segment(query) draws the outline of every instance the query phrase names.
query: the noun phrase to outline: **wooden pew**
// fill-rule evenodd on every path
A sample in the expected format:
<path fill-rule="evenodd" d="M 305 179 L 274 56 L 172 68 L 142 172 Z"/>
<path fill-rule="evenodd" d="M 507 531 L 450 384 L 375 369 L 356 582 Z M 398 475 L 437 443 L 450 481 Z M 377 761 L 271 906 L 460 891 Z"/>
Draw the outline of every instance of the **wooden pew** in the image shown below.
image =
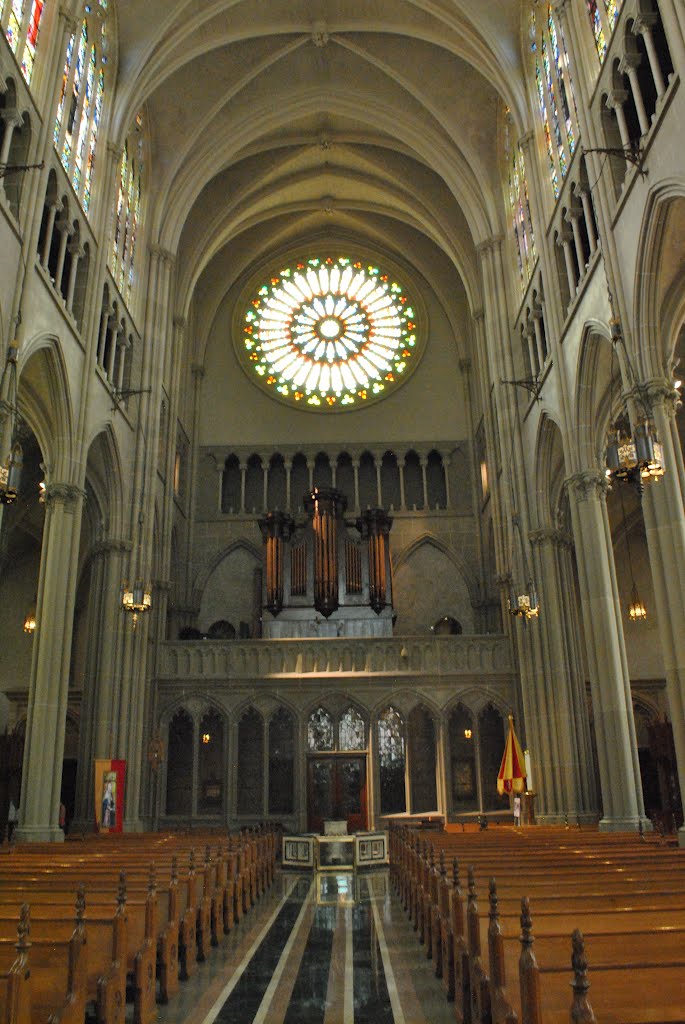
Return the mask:
<path fill-rule="evenodd" d="M 87 1000 L 87 953 L 84 921 L 85 899 L 81 890 L 77 896 L 76 921 L 71 923 L 63 934 L 31 939 L 30 965 L 28 969 L 30 989 L 30 1013 L 32 1021 L 50 1021 L 54 1024 L 84 1024 Z M 0 938 L 0 971 L 16 946 L 11 938 Z"/>
<path fill-rule="evenodd" d="M 29 953 L 30 943 L 30 906 L 25 903 L 21 908 L 16 933 L 16 941 L 14 945 L 14 955 L 8 950 L 0 950 L 0 1006 L 3 1007 L 2 1024 L 31 1024 L 32 1018 Z M 9 955 L 6 967 L 4 962 L 7 952 Z"/>

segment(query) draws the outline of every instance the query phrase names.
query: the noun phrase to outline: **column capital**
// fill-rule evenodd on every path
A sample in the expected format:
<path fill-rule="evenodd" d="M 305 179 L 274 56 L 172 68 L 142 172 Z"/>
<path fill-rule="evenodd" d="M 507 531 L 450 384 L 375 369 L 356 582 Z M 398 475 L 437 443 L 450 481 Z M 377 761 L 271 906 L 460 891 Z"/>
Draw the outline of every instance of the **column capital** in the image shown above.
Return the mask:
<path fill-rule="evenodd" d="M 472 361 L 467 358 L 463 358 L 465 359 L 460 359 L 458 364 L 460 372 L 465 376 L 469 375 L 472 369 Z"/>
<path fill-rule="evenodd" d="M 647 398 L 648 406 L 652 408 L 660 406 L 664 407 L 669 416 L 673 416 L 682 402 L 680 394 L 666 378 L 653 378 L 636 386 L 633 390 L 637 398 Z"/>
<path fill-rule="evenodd" d="M 112 554 L 124 554 L 128 552 L 132 549 L 132 545 L 131 541 L 123 538 L 109 538 L 95 544 L 91 549 L 91 558 L 103 557 Z"/>
<path fill-rule="evenodd" d="M 16 128 L 22 126 L 22 114 L 15 108 L 5 108 L 0 113 L 0 117 L 6 126 Z"/>
<path fill-rule="evenodd" d="M 191 367 L 191 372 L 196 382 L 201 381 L 204 377 L 206 372 L 205 368 L 202 364 L 194 363 Z"/>
<path fill-rule="evenodd" d="M 500 249 L 503 242 L 503 235 L 492 235 L 476 245 L 476 252 L 481 258 Z"/>
<path fill-rule="evenodd" d="M 535 131 L 531 130 L 524 133 L 518 140 L 518 144 L 521 149 L 526 150 L 535 144 L 536 140 L 536 136 Z"/>
<path fill-rule="evenodd" d="M 75 33 L 79 24 L 78 20 L 65 5 L 60 5 L 59 10 L 59 18 L 62 22 L 66 31 L 68 31 L 71 35 Z"/>
<path fill-rule="evenodd" d="M 173 318 L 173 325 L 180 331 L 184 331 L 187 326 L 187 319 L 183 316 L 179 314 L 175 314 Z"/>
<path fill-rule="evenodd" d="M 586 470 L 572 475 L 564 480 L 564 485 L 572 497 L 577 501 L 588 501 L 592 498 L 597 498 L 601 500 L 606 500 L 606 495 L 609 489 L 609 484 L 605 474 L 599 470 Z"/>
<path fill-rule="evenodd" d="M 152 243 L 149 247 L 150 252 L 153 257 L 160 262 L 165 263 L 174 264 L 177 256 L 170 250 L 156 243 Z"/>
<path fill-rule="evenodd" d="M 557 547 L 562 547 L 573 548 L 573 539 L 566 532 L 553 528 L 540 528 L 542 529 L 533 530 L 528 533 L 528 538 L 531 544 L 535 546 L 551 545 Z"/>
<path fill-rule="evenodd" d="M 68 507 L 74 508 L 81 502 L 85 502 L 87 496 L 85 491 L 81 488 L 75 485 L 61 482 L 47 484 L 45 491 L 45 503 L 47 507 L 51 506 L 58 503 Z"/>

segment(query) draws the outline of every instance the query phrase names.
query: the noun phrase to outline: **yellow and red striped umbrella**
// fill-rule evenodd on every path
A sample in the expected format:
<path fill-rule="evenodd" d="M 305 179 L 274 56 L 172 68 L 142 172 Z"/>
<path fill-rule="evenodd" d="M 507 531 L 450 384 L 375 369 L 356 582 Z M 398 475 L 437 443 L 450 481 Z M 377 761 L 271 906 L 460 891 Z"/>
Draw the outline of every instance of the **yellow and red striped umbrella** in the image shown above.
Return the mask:
<path fill-rule="evenodd" d="M 509 715 L 509 728 L 503 756 L 497 778 L 497 789 L 499 794 L 510 793 L 523 793 L 526 788 L 526 773 L 524 757 L 518 740 L 515 734 L 512 715 Z"/>

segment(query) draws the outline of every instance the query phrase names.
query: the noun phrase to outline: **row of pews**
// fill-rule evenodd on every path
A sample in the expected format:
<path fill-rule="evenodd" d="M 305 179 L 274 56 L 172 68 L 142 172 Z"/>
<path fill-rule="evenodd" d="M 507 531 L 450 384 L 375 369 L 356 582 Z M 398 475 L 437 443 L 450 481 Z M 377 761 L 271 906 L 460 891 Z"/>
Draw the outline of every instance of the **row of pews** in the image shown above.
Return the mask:
<path fill-rule="evenodd" d="M 570 1020 L 579 1024 L 636 1024 L 685 1022 L 685 854 L 644 839 L 559 828 L 498 828 L 475 834 L 424 832 L 406 826 L 392 826 L 390 838 L 391 881 L 449 998 L 454 1001 L 457 1024 L 565 1024 Z M 591 964 L 592 990 L 591 998 L 588 958 Z"/>
<path fill-rule="evenodd" d="M 135 1024 L 151 1024 L 157 1017 L 156 1005 L 173 999 L 180 982 L 190 977 L 272 883 L 277 851 L 277 834 L 266 826 L 232 835 L 209 833 L 164 833 L 93 837 L 61 846 L 34 844 L 0 848 L 0 1024 L 81 1024 L 94 1018 L 98 1024 L 123 1024 L 132 1017 Z"/>

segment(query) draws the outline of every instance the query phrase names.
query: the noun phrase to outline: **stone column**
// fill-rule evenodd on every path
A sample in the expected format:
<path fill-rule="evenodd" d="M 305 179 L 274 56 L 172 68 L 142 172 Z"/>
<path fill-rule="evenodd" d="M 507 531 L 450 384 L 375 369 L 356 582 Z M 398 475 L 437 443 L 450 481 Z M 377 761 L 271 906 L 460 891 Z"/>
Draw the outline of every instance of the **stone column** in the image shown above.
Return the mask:
<path fill-rule="evenodd" d="M 73 226 L 67 220 L 61 220 L 57 222 L 57 227 L 60 237 L 54 284 L 57 291 L 61 293 L 61 280 L 63 273 L 66 254 L 66 250 L 69 237 L 73 234 L 74 230 Z"/>
<path fill-rule="evenodd" d="M 622 59 L 619 65 L 619 71 L 623 74 L 627 74 L 629 80 L 635 106 L 642 136 L 646 136 L 650 128 L 650 121 L 647 114 L 637 73 L 637 70 L 641 62 L 641 56 L 637 52 L 632 54 L 626 54 Z"/>
<path fill-rule="evenodd" d="M 428 511 L 429 508 L 427 478 L 427 457 L 422 454 L 419 459 L 422 474 L 423 496 L 423 508 Z"/>
<path fill-rule="evenodd" d="M 72 312 L 73 302 L 79 261 L 85 254 L 84 248 L 78 243 L 73 243 L 69 245 L 68 250 L 71 256 L 71 260 L 66 298 L 65 303 L 67 311 Z"/>
<path fill-rule="evenodd" d="M 7 165 L 11 143 L 15 129 L 20 128 L 22 124 L 22 119 L 20 113 L 14 108 L 10 109 L 5 109 L 0 112 L 0 118 L 4 125 L 4 133 L 2 143 L 0 147 L 0 165 L 4 166 Z M 3 183 L 3 192 L 4 190 L 4 179 L 0 179 Z"/>
<path fill-rule="evenodd" d="M 284 466 L 286 474 L 286 511 L 291 511 L 291 483 L 292 463 L 292 459 L 284 459 Z"/>
<path fill-rule="evenodd" d="M 652 383 L 648 388 L 648 398 L 663 451 L 665 474 L 660 480 L 646 483 L 642 500 L 651 570 L 670 712 L 673 729 L 681 795 L 685 798 L 685 475 L 682 453 L 675 420 L 676 394 L 665 381 Z M 679 832 L 680 845 L 685 847 L 685 826 Z"/>
<path fill-rule="evenodd" d="M 88 644 L 79 741 L 79 757 L 76 788 L 75 829 L 90 830 L 93 820 L 93 759 L 113 757 L 112 735 L 113 723 L 113 697 L 121 667 L 121 628 L 124 614 L 120 602 L 121 585 L 123 578 L 123 558 L 130 549 L 130 541 L 112 538 L 97 544 L 92 551 L 93 567 L 91 579 Z"/>
<path fill-rule="evenodd" d="M 240 492 L 240 506 L 239 510 L 241 514 L 245 512 L 245 502 L 246 480 L 246 471 L 247 467 L 245 462 L 241 461 L 239 465 L 241 485 Z"/>
<path fill-rule="evenodd" d="M 573 236 L 567 227 L 563 227 L 559 234 L 559 243 L 563 251 L 570 295 L 569 305 L 574 300 L 577 289 L 575 270 L 571 248 L 571 240 Z"/>
<path fill-rule="evenodd" d="M 546 748 L 548 758 L 535 752 L 537 782 L 540 778 L 554 780 L 554 794 L 546 794 L 545 806 L 541 806 L 539 818 L 543 821 L 563 822 L 566 815 L 574 824 L 577 820 L 594 821 L 596 816 L 592 762 L 588 757 L 589 741 L 589 719 L 583 679 L 574 677 L 580 665 L 570 654 L 576 642 L 575 616 L 570 617 L 564 603 L 564 594 L 573 590 L 573 580 L 563 570 L 562 551 L 571 546 L 572 540 L 559 530 L 549 528 L 533 531 L 529 534 L 540 597 L 541 611 L 537 626 L 541 643 L 540 691 L 547 697 L 544 726 L 550 738 Z"/>
<path fill-rule="evenodd" d="M 653 38 L 652 29 L 659 19 L 655 11 L 645 12 L 638 13 L 633 25 L 635 31 L 642 35 L 658 97 L 660 98 L 664 95 L 666 88 Z"/>
<path fill-rule="evenodd" d="M 48 205 L 48 215 L 42 253 L 41 254 L 41 264 L 47 270 L 56 215 L 61 210 L 62 206 L 61 201 L 56 201 Z"/>
<path fill-rule="evenodd" d="M 571 506 L 574 538 L 577 556 L 587 658 L 591 687 L 603 808 L 600 831 L 634 830 L 645 820 L 630 686 L 606 502 L 607 481 L 604 475 L 596 469 L 575 474 L 567 480 Z"/>
<path fill-rule="evenodd" d="M 353 459 L 352 462 L 354 477 L 354 498 L 355 510 L 359 510 L 360 506 L 359 497 L 359 475 L 360 459 Z"/>
<path fill-rule="evenodd" d="M 45 491 L 46 513 L 38 587 L 36 621 L 31 671 L 20 805 L 20 818 L 17 839 L 21 841 L 62 841 L 64 837 L 58 823 L 68 694 L 69 674 L 81 517 L 84 492 L 70 483 L 51 483 Z"/>
<path fill-rule="evenodd" d="M 400 510 L 406 510 L 405 484 L 405 478 L 404 474 L 405 466 L 405 459 L 406 455 L 402 455 L 401 462 L 398 457 L 398 463 L 400 487 Z"/>
<path fill-rule="evenodd" d="M 579 188 L 576 193 L 581 200 L 590 249 L 592 256 L 597 248 L 597 237 L 595 231 L 594 220 L 591 197 L 589 188 Z"/>
<path fill-rule="evenodd" d="M 582 240 L 580 233 L 579 220 L 582 215 L 581 210 L 572 208 L 569 213 L 567 218 L 571 224 L 576 255 L 580 278 L 584 275 L 586 265 L 585 262 Z"/>
<path fill-rule="evenodd" d="M 631 147 L 630 135 L 624 111 L 624 104 L 628 97 L 627 91 L 622 89 L 621 90 L 613 89 L 607 98 L 606 103 L 607 108 L 615 112 L 620 135 L 623 148 L 629 151 Z"/>

